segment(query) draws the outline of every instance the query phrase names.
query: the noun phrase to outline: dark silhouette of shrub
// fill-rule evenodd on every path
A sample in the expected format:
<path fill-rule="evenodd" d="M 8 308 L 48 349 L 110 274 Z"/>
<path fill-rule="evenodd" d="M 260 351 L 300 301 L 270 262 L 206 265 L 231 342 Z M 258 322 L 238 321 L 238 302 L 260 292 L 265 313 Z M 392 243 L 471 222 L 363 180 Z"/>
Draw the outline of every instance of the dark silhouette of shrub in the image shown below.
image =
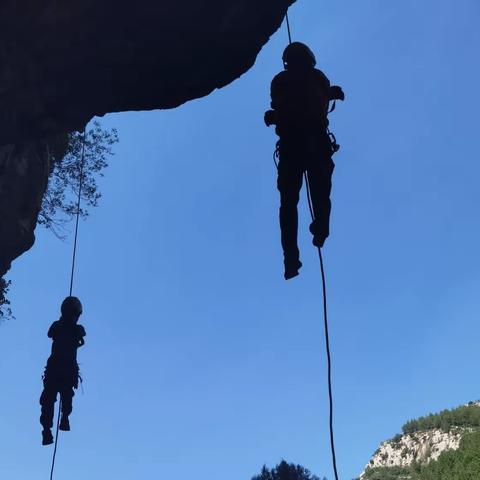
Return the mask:
<path fill-rule="evenodd" d="M 269 469 L 264 465 L 260 474 L 252 477 L 252 480 L 320 480 L 316 475 L 311 474 L 309 470 L 300 465 L 296 465 L 292 463 L 288 463 L 283 459 L 278 465 L 271 469 Z M 327 480 L 324 476 L 323 480 Z"/>

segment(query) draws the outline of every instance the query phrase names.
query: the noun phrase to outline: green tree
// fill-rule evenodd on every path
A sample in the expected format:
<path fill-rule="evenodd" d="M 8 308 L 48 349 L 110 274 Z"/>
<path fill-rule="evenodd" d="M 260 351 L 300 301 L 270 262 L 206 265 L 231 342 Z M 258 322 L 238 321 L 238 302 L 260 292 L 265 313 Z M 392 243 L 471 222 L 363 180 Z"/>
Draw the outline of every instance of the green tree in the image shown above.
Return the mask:
<path fill-rule="evenodd" d="M 260 474 L 252 477 L 252 480 L 321 480 L 316 475 L 311 474 L 309 470 L 300 465 L 296 465 L 292 463 L 288 463 L 283 459 L 278 465 L 271 469 L 267 469 L 266 465 L 263 466 Z M 325 476 L 323 480 L 327 480 Z"/>
<path fill-rule="evenodd" d="M 1 277 L 0 278 L 0 320 L 12 317 L 12 312 L 10 306 L 10 302 L 7 297 L 8 290 L 11 282 Z"/>
<path fill-rule="evenodd" d="M 408 434 L 414 433 L 420 431 L 432 429 L 440 429 L 447 432 L 456 427 L 471 427 L 475 428 L 480 427 L 480 408 L 474 404 L 470 404 L 450 410 L 444 410 L 436 414 L 431 414 L 408 422 L 402 427 L 403 433 Z"/>
<path fill-rule="evenodd" d="M 400 467 L 376 467 L 374 468 L 367 468 L 367 469 L 363 478 L 365 480 L 397 480 L 409 478 L 409 469 Z"/>
<path fill-rule="evenodd" d="M 51 150 L 50 154 L 51 168 L 48 185 L 44 196 L 38 218 L 38 223 L 51 231 L 59 238 L 64 239 L 66 235 L 66 224 L 77 214 L 77 200 L 80 182 L 82 177 L 82 184 L 80 216 L 84 218 L 88 216 L 89 209 L 96 207 L 101 196 L 97 182 L 98 177 L 103 175 L 103 171 L 108 165 L 108 158 L 113 155 L 112 146 L 118 142 L 118 135 L 115 129 L 108 130 L 101 127 L 100 123 L 94 121 L 92 126 L 86 130 L 84 155 L 82 169 L 82 157 L 84 138 L 84 134 L 80 132 L 73 132 L 68 134 L 63 148 L 56 148 L 60 153 Z M 10 282 L 0 277 L 0 320 L 12 317 L 12 313 L 7 295 Z"/>
<path fill-rule="evenodd" d="M 441 454 L 437 461 L 432 462 L 427 465 L 422 467 L 414 480 L 476 480 L 480 479 L 480 432 L 476 432 L 471 434 L 467 434 L 461 441 L 459 449 L 445 452 Z"/>
<path fill-rule="evenodd" d="M 467 434 L 463 437 L 457 450 L 451 450 L 443 452 L 436 461 L 432 461 L 425 465 L 415 463 L 408 467 L 384 467 L 368 468 L 365 473 L 364 480 L 480 480 L 480 430 L 472 433 Z"/>
<path fill-rule="evenodd" d="M 51 154 L 52 168 L 47 188 L 43 200 L 38 220 L 39 224 L 50 230 L 61 239 L 65 237 L 64 233 L 65 225 L 77 214 L 77 201 L 80 179 L 82 179 L 82 204 L 80 210 L 81 217 L 88 216 L 89 208 L 96 207 L 101 196 L 96 179 L 103 175 L 103 171 L 108 165 L 108 158 L 113 154 L 112 147 L 119 140 L 115 129 L 107 130 L 102 128 L 98 122 L 94 122 L 92 127 L 86 130 L 85 139 L 85 147 L 82 164 L 82 157 L 84 138 L 84 134 L 80 132 L 73 132 L 68 135 L 66 151 L 58 158 Z"/>

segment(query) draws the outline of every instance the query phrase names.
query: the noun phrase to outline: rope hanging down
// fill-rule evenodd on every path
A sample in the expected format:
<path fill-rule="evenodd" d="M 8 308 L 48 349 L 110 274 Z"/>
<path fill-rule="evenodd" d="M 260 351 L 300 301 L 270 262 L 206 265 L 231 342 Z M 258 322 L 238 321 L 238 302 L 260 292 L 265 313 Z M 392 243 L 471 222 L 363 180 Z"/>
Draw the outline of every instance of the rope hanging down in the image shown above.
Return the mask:
<path fill-rule="evenodd" d="M 328 314 L 327 303 L 326 280 L 322 253 L 320 246 L 318 248 L 322 281 L 323 303 L 323 313 L 324 321 L 325 341 L 327 358 L 328 378 L 329 410 L 329 427 L 332 462 L 334 472 L 335 480 L 338 480 L 338 475 L 336 459 L 335 443 L 334 438 L 333 415 L 334 408 L 332 382 L 332 368 L 329 333 Z M 315 221 L 314 213 L 311 200 L 309 183 L 307 174 L 305 172 L 304 176 L 306 188 L 308 203 L 312 221 Z"/>
<path fill-rule="evenodd" d="M 82 148 L 80 166 L 79 184 L 77 201 L 76 218 L 73 253 L 72 254 L 72 265 L 71 270 L 70 283 L 69 296 L 72 296 L 74 278 L 76 258 L 77 244 L 79 221 L 80 214 L 81 196 L 83 186 L 84 166 L 85 153 L 86 135 L 85 129 L 83 133 Z"/>
<path fill-rule="evenodd" d="M 292 39 L 290 25 L 288 13 L 288 10 L 285 16 L 287 29 L 288 34 L 289 44 L 293 43 L 292 42 Z"/>
<path fill-rule="evenodd" d="M 328 378 L 329 410 L 329 426 L 331 453 L 335 480 L 339 480 L 337 468 L 335 444 L 334 434 L 333 419 L 334 406 L 332 382 L 332 367 L 330 345 L 328 318 L 326 283 L 326 278 L 322 254 L 320 246 L 318 248 L 322 281 L 323 303 L 323 313 L 324 321 L 325 341 L 327 358 Z M 308 203 L 312 221 L 315 221 L 308 179 L 308 176 L 305 172 L 304 176 L 306 188 Z M 285 16 L 288 35 L 289 45 L 292 41 L 290 23 L 288 14 L 288 10 Z M 277 149 L 274 155 L 274 161 L 277 167 L 278 151 Z M 329 113 L 335 109 L 335 103 L 334 103 Z"/>
<path fill-rule="evenodd" d="M 81 197 L 83 185 L 85 152 L 86 136 L 86 130 L 84 130 L 83 134 L 81 156 L 79 171 L 79 182 L 77 202 L 74 243 L 72 257 L 72 263 L 70 277 L 69 296 L 72 296 L 75 270 L 78 234 L 80 213 Z M 54 469 L 58 442 L 60 418 L 62 403 L 60 398 L 57 420 L 54 449 L 51 466 L 50 476 L 50 480 L 53 480 Z"/>

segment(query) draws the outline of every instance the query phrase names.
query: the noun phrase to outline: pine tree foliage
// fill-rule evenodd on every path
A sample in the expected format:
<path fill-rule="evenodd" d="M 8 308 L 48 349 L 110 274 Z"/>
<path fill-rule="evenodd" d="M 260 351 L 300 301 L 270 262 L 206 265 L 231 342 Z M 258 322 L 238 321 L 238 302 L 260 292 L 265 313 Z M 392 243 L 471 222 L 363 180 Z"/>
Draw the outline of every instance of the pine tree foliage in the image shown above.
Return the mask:
<path fill-rule="evenodd" d="M 475 428 L 480 427 L 480 407 L 474 404 L 470 404 L 450 410 L 445 410 L 436 414 L 431 414 L 408 422 L 402 427 L 403 433 L 408 434 L 431 429 L 439 429 L 447 432 L 453 427 L 462 427 L 464 428 L 471 427 Z"/>
<path fill-rule="evenodd" d="M 103 171 L 108 165 L 108 159 L 113 154 L 112 148 L 118 141 L 117 131 L 113 129 L 109 130 L 103 129 L 98 122 L 93 122 L 93 126 L 87 129 L 85 135 L 85 149 L 82 164 L 82 156 L 84 137 L 83 132 L 73 132 L 69 134 L 68 143 L 65 155 L 59 159 L 52 158 L 52 168 L 47 189 L 43 199 L 41 210 L 39 214 L 38 223 L 51 231 L 61 238 L 64 237 L 65 224 L 77 214 L 77 201 L 80 179 L 82 179 L 82 184 L 80 216 L 84 217 L 88 216 L 89 208 L 96 207 L 101 196 L 97 182 L 98 177 L 103 175 Z"/>
<path fill-rule="evenodd" d="M 113 154 L 112 148 L 118 141 L 117 131 L 113 129 L 109 130 L 102 128 L 99 122 L 93 122 L 92 126 L 87 129 L 85 135 L 85 147 L 82 164 L 82 157 L 84 138 L 83 132 L 73 132 L 69 134 L 65 153 L 59 159 L 52 154 L 50 158 L 52 167 L 47 188 L 42 203 L 38 218 L 38 223 L 51 231 L 58 237 L 62 239 L 66 237 L 66 224 L 77 214 L 77 202 L 80 182 L 82 178 L 80 217 L 87 217 L 90 209 L 97 206 L 101 195 L 97 182 L 98 177 L 103 176 L 103 171 L 108 165 L 108 160 Z M 0 277 L 0 320 L 12 317 L 12 313 L 7 295 L 11 282 Z"/>
<path fill-rule="evenodd" d="M 6 280 L 5 278 L 0 277 L 0 321 L 7 319 L 12 317 L 12 312 L 10 306 L 10 302 L 7 297 L 8 290 L 11 282 Z"/>
<path fill-rule="evenodd" d="M 461 439 L 459 449 L 443 452 L 438 459 L 425 465 L 414 464 L 409 467 L 386 467 L 368 468 L 365 473 L 364 480 L 480 480 L 480 430 L 466 435 Z"/>
<path fill-rule="evenodd" d="M 445 452 L 440 456 L 438 460 L 422 467 L 418 475 L 414 480 L 476 480 L 480 479 L 480 432 L 476 432 L 465 436 L 462 440 L 458 450 Z"/>
<path fill-rule="evenodd" d="M 292 463 L 288 463 L 283 459 L 276 467 L 269 469 L 264 465 L 260 474 L 253 477 L 252 480 L 320 480 L 318 477 L 310 473 L 310 471 L 300 465 L 296 465 Z M 327 480 L 325 477 L 321 480 Z"/>

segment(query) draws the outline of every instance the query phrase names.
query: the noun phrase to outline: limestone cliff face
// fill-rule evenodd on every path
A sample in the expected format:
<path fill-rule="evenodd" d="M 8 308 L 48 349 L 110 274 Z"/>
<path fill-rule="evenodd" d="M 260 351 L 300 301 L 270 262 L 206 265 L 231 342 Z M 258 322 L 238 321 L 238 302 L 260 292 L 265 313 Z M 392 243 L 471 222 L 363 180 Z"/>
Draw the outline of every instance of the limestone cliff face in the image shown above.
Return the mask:
<path fill-rule="evenodd" d="M 401 436 L 401 438 L 384 442 L 380 446 L 371 459 L 367 467 L 373 468 L 382 467 L 406 467 L 410 466 L 414 463 L 418 463 L 422 464 L 437 460 L 442 453 L 448 450 L 455 450 L 459 448 L 461 438 L 467 429 L 455 428 L 448 432 L 444 432 L 440 430 L 434 429 Z"/>
<path fill-rule="evenodd" d="M 451 450 L 457 450 L 464 435 L 478 429 L 478 410 L 480 410 L 480 401 L 474 401 L 460 408 L 468 407 L 471 419 L 472 413 L 476 416 L 475 425 L 468 425 L 467 414 L 456 416 L 464 425 L 450 425 L 447 430 L 433 428 L 397 436 L 390 440 L 381 443 L 358 479 L 363 480 L 369 476 L 365 474 L 368 469 L 384 468 L 389 469 L 396 467 L 407 468 L 415 464 L 427 464 L 438 459 L 442 453 Z M 409 480 L 409 476 L 402 473 L 398 475 L 398 480 Z"/>
<path fill-rule="evenodd" d="M 232 82 L 252 66 L 261 48 L 280 26 L 287 9 L 295 0 L 138 0 L 134 2 L 121 0 L 0 0 L 0 276 L 4 274 L 11 261 L 33 245 L 35 225 L 50 167 L 45 148 L 45 137 L 81 129 L 92 117 L 112 112 L 172 108 L 192 99 L 203 96 Z"/>

